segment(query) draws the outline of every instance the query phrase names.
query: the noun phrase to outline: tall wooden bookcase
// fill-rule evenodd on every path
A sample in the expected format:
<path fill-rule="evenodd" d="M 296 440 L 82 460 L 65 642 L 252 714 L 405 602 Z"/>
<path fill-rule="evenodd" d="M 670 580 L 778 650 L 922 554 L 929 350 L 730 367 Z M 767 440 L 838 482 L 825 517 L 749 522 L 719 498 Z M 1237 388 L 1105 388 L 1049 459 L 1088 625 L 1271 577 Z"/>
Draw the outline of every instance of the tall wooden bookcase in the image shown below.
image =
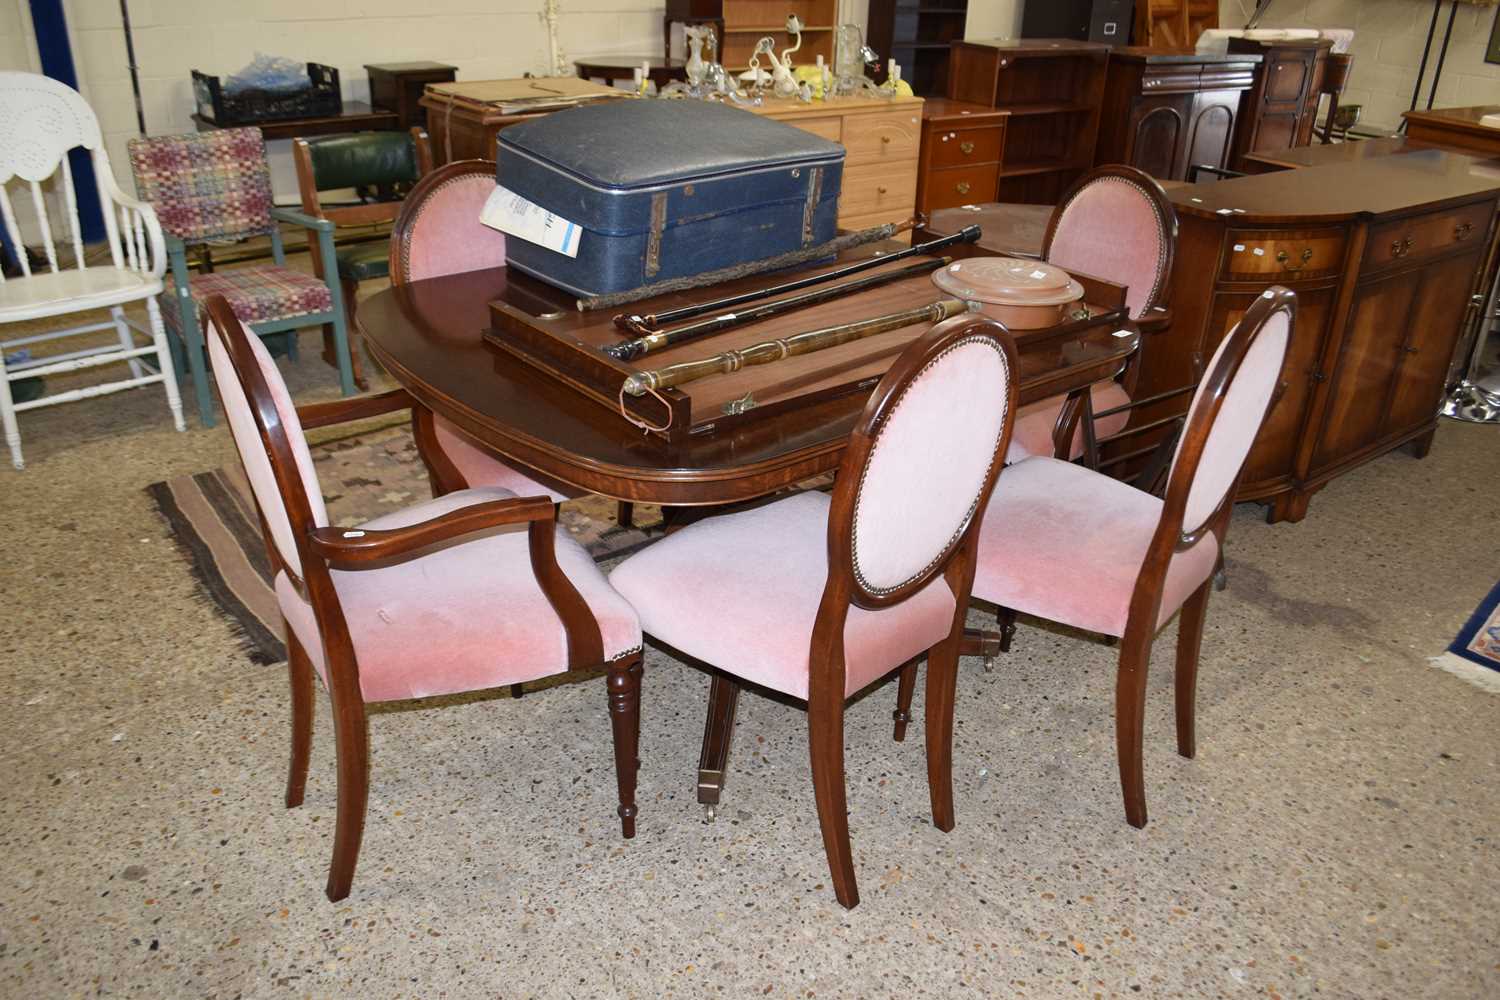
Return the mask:
<path fill-rule="evenodd" d="M 869 0 L 867 43 L 882 57 L 895 59 L 901 66 L 903 75 L 918 96 L 942 96 L 947 90 L 949 55 L 952 42 L 963 38 L 969 0 Z"/>
<path fill-rule="evenodd" d="M 951 49 L 947 93 L 948 98 L 1009 110 L 997 198 L 1000 202 L 1055 204 L 1069 187 L 1093 165 L 1110 47 L 1099 43 L 1050 39 L 1000 39 L 984 41 L 955 42 Z"/>
<path fill-rule="evenodd" d="M 1219 0 L 1136 0 L 1133 39 L 1135 45 L 1170 50 L 1192 49 L 1203 31 L 1219 27 Z"/>

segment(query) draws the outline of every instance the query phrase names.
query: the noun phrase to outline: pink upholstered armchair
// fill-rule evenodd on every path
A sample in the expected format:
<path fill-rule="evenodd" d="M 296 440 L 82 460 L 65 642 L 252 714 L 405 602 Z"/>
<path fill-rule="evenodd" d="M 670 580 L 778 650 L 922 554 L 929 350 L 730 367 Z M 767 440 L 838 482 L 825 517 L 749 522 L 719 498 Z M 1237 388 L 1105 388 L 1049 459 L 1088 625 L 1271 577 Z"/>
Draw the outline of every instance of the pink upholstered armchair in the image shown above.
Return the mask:
<path fill-rule="evenodd" d="M 1097 168 L 1079 180 L 1053 211 L 1043 244 L 1043 258 L 1053 264 L 1127 286 L 1127 307 L 1130 317 L 1145 330 L 1159 328 L 1171 320 L 1160 307 L 1167 297 L 1177 234 L 1176 213 L 1157 181 L 1135 168 L 1118 165 Z M 1122 432 L 1128 422 L 1136 363 L 1117 379 L 1094 384 L 1089 390 L 1055 396 L 1024 406 L 1018 412 L 1008 460 L 1014 462 L 1036 454 L 1072 460 L 1084 457 L 1092 468 L 1099 467 L 1098 441 Z"/>
<path fill-rule="evenodd" d="M 929 656 L 926 726 L 930 794 L 934 824 L 944 832 L 952 828 L 951 746 L 957 655 L 969 593 L 977 525 L 1004 458 L 1015 404 L 1014 347 L 1001 326 L 987 319 L 967 315 L 941 323 L 907 348 L 876 389 L 849 440 L 832 495 L 806 492 L 748 511 L 708 518 L 670 535 L 619 565 L 610 581 L 639 610 L 646 632 L 688 657 L 716 665 L 705 737 L 705 771 L 722 776 L 739 685 L 763 687 L 807 702 L 813 786 L 836 897 L 846 908 L 858 904 L 848 827 L 844 773 L 843 714 L 848 699 L 924 652 Z"/>
<path fill-rule="evenodd" d="M 1180 609 L 1175 686 L 1178 751 L 1187 758 L 1195 754 L 1194 702 L 1199 652 L 1212 576 L 1224 542 L 1239 474 L 1273 400 L 1293 327 L 1296 299 L 1292 291 L 1276 286 L 1262 294 L 1220 344 L 1190 405 L 1185 430 L 1171 463 L 1164 500 L 1083 466 L 1046 457 L 1029 458 L 1008 468 L 983 517 L 973 596 L 1065 625 L 1121 638 L 1116 691 L 1116 719 L 1118 760 L 1128 822 L 1139 828 L 1147 822 L 1142 756 L 1144 702 L 1150 653 L 1156 633 Z"/>
<path fill-rule="evenodd" d="M 405 199 L 391 239 L 389 273 L 393 286 L 458 273 L 505 266 L 505 235 L 479 222 L 480 211 L 496 186 L 494 161 L 466 160 L 450 163 L 426 175 Z M 501 487 L 522 495 L 548 495 L 555 503 L 582 495 L 580 491 L 501 456 L 445 418 L 419 407 L 414 413 L 419 448 L 437 491 L 478 487 Z M 620 503 L 619 520 L 624 527 L 630 524 L 630 504 Z"/>
<path fill-rule="evenodd" d="M 349 893 L 362 836 L 370 776 L 366 704 L 491 688 L 582 669 L 606 668 L 623 834 L 634 836 L 642 636 L 636 614 L 604 578 L 586 552 L 555 524 L 552 501 L 492 487 L 461 490 L 345 530 L 330 526 L 302 426 L 324 426 L 412 405 L 404 391 L 296 409 L 260 337 L 248 335 L 225 299 L 217 294 L 207 301 L 209 360 L 233 436 L 255 496 L 284 623 L 292 694 L 292 752 L 285 804 L 301 804 L 309 764 L 315 672 L 331 695 L 338 757 L 337 812 L 327 894 L 335 902 Z"/>

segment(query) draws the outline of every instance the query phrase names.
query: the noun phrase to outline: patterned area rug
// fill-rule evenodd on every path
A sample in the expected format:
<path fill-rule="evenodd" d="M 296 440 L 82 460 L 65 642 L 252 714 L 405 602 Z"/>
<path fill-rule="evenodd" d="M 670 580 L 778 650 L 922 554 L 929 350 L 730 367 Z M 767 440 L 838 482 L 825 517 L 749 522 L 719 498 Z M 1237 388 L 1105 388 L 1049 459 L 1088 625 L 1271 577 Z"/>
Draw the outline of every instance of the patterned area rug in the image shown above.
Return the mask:
<path fill-rule="evenodd" d="M 151 484 L 147 488 L 205 595 L 237 627 L 249 658 L 260 664 L 274 664 L 286 659 L 270 567 L 248 483 L 239 465 Z M 431 489 L 408 427 L 401 425 L 314 445 L 312 451 L 332 525 L 351 526 L 429 498 Z M 560 522 L 599 561 L 621 557 L 648 543 L 661 532 L 661 512 L 655 505 L 635 505 L 632 528 L 622 528 L 615 522 L 616 502 L 592 496 L 563 504 Z"/>
<path fill-rule="evenodd" d="M 1433 659 L 1435 665 L 1494 693 L 1500 693 L 1500 584 L 1497 584 L 1481 603 L 1444 654 Z"/>

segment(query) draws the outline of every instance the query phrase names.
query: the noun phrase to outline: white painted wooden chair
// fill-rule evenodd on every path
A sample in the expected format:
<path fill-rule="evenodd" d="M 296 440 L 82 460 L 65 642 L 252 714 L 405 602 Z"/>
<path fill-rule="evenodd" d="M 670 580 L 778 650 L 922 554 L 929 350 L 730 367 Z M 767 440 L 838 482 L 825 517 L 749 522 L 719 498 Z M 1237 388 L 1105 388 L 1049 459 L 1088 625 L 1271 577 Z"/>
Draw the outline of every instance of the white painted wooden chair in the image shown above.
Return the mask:
<path fill-rule="evenodd" d="M 108 308 L 109 318 L 0 341 L 0 416 L 14 467 L 24 468 L 16 414 L 23 411 L 92 397 L 152 383 L 162 383 L 177 431 L 185 430 L 179 393 L 157 302 L 167 264 L 163 234 L 152 207 L 123 193 L 114 180 L 96 117 L 78 92 L 50 78 L 29 73 L 0 72 L 0 211 L 11 245 L 16 248 L 22 277 L 0 278 L 0 326 Z M 79 146 L 91 154 L 110 251 L 109 263 L 86 264 L 77 202 L 68 153 Z M 50 376 L 118 363 L 129 365 L 129 377 L 55 393 L 15 404 L 11 383 L 39 376 Z M 8 187 L 13 180 L 26 182 L 49 271 L 33 273 Z M 113 328 L 118 336 L 110 343 L 6 363 L 5 353 L 56 339 L 93 334 Z M 65 217 L 73 267 L 67 267 L 67 253 L 59 250 L 51 222 L 54 216 Z M 144 300 L 150 327 L 142 327 L 124 312 L 125 304 Z M 135 333 L 143 334 L 148 342 L 141 347 Z"/>

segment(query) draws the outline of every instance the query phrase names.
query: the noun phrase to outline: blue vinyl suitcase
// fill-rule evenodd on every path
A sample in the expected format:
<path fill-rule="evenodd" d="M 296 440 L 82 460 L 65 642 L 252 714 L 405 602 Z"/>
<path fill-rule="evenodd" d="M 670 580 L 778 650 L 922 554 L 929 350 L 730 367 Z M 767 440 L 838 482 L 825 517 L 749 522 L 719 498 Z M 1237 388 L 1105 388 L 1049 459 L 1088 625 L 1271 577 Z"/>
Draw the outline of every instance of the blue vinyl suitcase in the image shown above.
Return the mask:
<path fill-rule="evenodd" d="M 514 236 L 507 240 L 507 264 L 580 296 L 606 294 L 764 258 L 833 239 L 845 148 L 805 131 L 734 107 L 694 100 L 620 100 L 563 111 L 502 130 L 498 135 L 497 178 L 499 184 L 582 229 L 576 258 Z"/>

